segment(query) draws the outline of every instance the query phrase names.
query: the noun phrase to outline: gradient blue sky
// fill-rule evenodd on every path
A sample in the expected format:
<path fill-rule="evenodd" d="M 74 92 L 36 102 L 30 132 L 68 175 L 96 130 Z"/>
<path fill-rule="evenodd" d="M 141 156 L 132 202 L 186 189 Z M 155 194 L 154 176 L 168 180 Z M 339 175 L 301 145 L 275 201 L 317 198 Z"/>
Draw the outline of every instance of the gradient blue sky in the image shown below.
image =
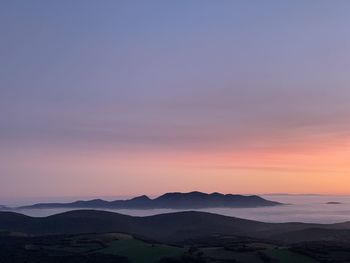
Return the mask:
<path fill-rule="evenodd" d="M 26 1 L 0 0 L 0 197 L 7 198 L 13 197 L 101 195 L 121 195 L 143 193 L 153 194 L 174 190 L 193 190 L 235 192 L 310 192 L 349 193 L 343 185 L 350 182 L 349 140 L 350 136 L 350 28 L 350 1 L 145 1 Z"/>

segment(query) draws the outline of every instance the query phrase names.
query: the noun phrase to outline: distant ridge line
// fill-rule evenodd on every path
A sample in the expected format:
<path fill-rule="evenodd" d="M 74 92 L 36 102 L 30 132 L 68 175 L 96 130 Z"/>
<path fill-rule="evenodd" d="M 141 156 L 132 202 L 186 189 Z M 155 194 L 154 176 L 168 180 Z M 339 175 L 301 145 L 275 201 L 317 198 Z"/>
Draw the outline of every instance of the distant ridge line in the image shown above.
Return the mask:
<path fill-rule="evenodd" d="M 166 193 L 156 198 L 152 199 L 145 195 L 138 196 L 130 199 L 109 201 L 101 199 L 86 200 L 88 201 L 81 200 L 68 203 L 40 203 L 32 205 L 18 207 L 18 209 L 37 209 L 60 208 L 93 208 L 116 209 L 176 209 L 189 209 L 212 208 L 222 207 L 226 208 L 243 207 L 258 207 L 282 205 L 282 203 L 268 200 L 256 195 L 223 194 L 216 192 L 210 194 L 197 191 L 184 193 L 178 192 L 172 192 Z"/>

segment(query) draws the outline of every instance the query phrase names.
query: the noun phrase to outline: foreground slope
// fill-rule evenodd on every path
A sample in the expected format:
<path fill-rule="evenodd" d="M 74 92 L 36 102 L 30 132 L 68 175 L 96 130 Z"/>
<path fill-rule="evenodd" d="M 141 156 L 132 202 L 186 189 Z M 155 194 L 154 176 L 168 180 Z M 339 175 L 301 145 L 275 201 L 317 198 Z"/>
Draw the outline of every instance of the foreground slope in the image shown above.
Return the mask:
<path fill-rule="evenodd" d="M 0 263 L 48 263 L 76 263 L 80 262 L 89 263 L 129 263 L 208 263 L 212 262 L 229 263 L 235 262 L 246 263 L 257 263 L 272 262 L 289 263 L 293 262 L 304 263 L 316 263 L 312 256 L 308 257 L 300 253 L 293 251 L 293 247 L 279 246 L 274 244 L 263 242 L 248 238 L 239 239 L 216 236 L 204 239 L 204 242 L 211 242 L 211 244 L 203 245 L 201 244 L 203 240 L 198 240 L 190 245 L 184 246 L 174 246 L 138 239 L 130 235 L 118 233 L 107 233 L 103 234 L 83 234 L 71 235 L 37 236 L 33 237 L 13 235 L 0 235 Z M 306 247 L 298 247 L 299 251 Z"/>

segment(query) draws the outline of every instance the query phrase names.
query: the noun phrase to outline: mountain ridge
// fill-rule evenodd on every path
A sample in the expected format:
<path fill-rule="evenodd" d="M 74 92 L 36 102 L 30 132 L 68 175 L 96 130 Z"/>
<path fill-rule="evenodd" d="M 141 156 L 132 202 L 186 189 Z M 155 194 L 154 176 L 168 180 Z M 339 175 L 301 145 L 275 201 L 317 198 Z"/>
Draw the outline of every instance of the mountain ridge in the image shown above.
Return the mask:
<path fill-rule="evenodd" d="M 208 208 L 223 207 L 227 208 L 240 207 L 257 207 L 283 205 L 281 203 L 268 200 L 256 195 L 245 195 L 223 194 L 215 192 L 210 194 L 196 191 L 186 193 L 176 192 L 166 193 L 156 198 L 152 199 L 145 195 L 138 196 L 127 200 L 120 200 L 108 201 L 101 199 L 96 199 L 84 201 L 85 200 L 80 200 L 68 203 L 39 203 L 32 205 L 18 207 L 18 209 L 34 209 L 57 208 L 88 208 L 121 209 L 181 209 L 193 209 Z"/>

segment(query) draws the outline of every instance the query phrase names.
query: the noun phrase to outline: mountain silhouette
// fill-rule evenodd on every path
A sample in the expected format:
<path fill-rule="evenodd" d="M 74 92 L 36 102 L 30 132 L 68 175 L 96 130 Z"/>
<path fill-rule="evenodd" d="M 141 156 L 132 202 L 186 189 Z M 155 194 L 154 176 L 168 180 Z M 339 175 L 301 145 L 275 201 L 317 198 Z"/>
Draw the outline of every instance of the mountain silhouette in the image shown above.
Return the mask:
<path fill-rule="evenodd" d="M 172 193 L 167 193 L 156 198 L 152 199 L 144 195 L 127 200 L 122 200 L 108 201 L 100 199 L 97 199 L 85 201 L 77 201 L 69 203 L 42 203 L 26 206 L 18 207 L 21 209 L 68 208 L 93 208 L 116 209 L 159 209 L 163 208 L 174 209 L 197 209 L 204 208 L 225 207 L 229 208 L 238 207 L 256 207 L 281 205 L 281 203 L 268 200 L 265 199 L 256 195 L 239 195 L 215 193 L 210 194 L 199 192 L 195 192 L 183 193 L 176 192 Z"/>

